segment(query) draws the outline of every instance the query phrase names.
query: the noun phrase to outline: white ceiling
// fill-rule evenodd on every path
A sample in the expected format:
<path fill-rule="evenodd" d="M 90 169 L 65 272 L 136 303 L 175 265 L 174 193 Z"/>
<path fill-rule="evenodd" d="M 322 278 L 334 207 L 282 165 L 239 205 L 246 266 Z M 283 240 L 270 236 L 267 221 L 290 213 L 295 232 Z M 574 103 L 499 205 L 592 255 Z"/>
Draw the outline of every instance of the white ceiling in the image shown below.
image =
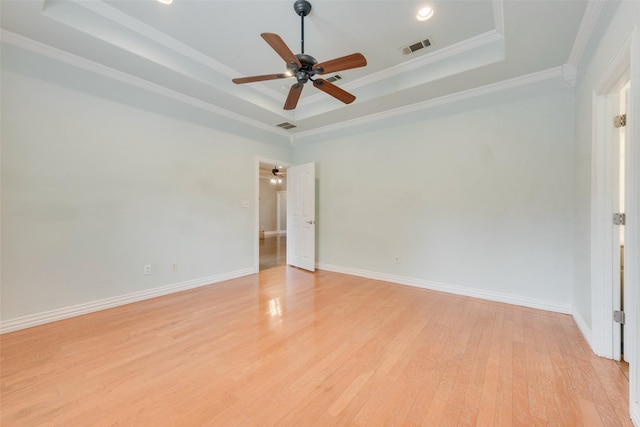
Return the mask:
<path fill-rule="evenodd" d="M 263 32 L 278 33 L 294 53 L 300 53 L 300 19 L 293 10 L 293 1 L 252 1 L 178 0 L 167 6 L 155 0 L 88 1 L 84 0 L 1 0 L 2 42 L 25 47 L 156 92 L 239 122 L 284 135 L 306 132 L 520 77 L 577 64 L 576 55 L 583 17 L 588 9 L 587 0 L 363 1 L 311 0 L 313 9 L 305 21 L 305 52 L 321 62 L 356 52 L 362 53 L 368 60 L 367 67 L 339 72 L 344 79 L 336 84 L 358 97 L 353 104 L 346 105 L 307 84 L 296 110 L 286 111 L 282 109 L 292 79 L 237 85 L 231 82 L 231 78 L 283 72 L 285 63 L 259 35 Z M 402 55 L 401 48 L 428 37 L 433 45 L 408 56 Z M 434 6 L 435 14 L 429 21 L 419 22 L 415 17 L 418 9 L 427 4 Z M 282 122 L 291 122 L 298 127 L 288 131 L 273 126 Z"/>

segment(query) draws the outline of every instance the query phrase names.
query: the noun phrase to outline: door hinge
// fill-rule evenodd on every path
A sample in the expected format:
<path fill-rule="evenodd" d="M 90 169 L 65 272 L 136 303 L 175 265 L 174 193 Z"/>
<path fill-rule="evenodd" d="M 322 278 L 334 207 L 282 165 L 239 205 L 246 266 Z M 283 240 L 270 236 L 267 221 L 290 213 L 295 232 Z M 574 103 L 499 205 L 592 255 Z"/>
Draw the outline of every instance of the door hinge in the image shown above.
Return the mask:
<path fill-rule="evenodd" d="M 614 119 L 613 123 L 615 128 L 618 128 L 626 126 L 626 114 L 622 114 L 622 115 L 615 116 Z"/>
<path fill-rule="evenodd" d="M 616 225 L 625 225 L 626 221 L 626 217 L 624 213 L 614 213 L 613 216 L 613 224 Z"/>
<path fill-rule="evenodd" d="M 614 311 L 613 314 L 613 318 L 615 322 L 620 324 L 623 325 L 625 324 L 625 315 L 624 311 Z"/>

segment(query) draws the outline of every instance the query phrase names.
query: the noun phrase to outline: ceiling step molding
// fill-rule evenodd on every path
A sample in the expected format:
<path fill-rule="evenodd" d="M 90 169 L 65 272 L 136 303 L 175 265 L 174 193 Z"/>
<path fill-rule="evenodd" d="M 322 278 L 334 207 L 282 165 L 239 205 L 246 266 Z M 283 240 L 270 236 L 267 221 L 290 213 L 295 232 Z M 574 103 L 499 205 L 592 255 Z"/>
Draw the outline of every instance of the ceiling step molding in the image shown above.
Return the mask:
<path fill-rule="evenodd" d="M 219 90 L 224 90 L 234 95 L 238 95 L 238 88 L 232 85 L 226 85 L 238 72 L 195 49 L 136 19 L 101 1 L 85 1 L 71 0 L 62 2 L 58 1 L 45 0 L 43 10 L 43 15 L 85 34 L 144 59 L 203 84 Z M 254 88 L 272 102 L 263 101 L 261 105 L 275 113 L 280 113 L 280 102 L 281 94 L 265 86 Z"/>
<path fill-rule="evenodd" d="M 350 91 L 367 86 L 378 84 L 384 80 L 392 79 L 403 74 L 423 68 L 429 70 L 431 65 L 447 60 L 451 60 L 469 53 L 475 53 L 481 48 L 491 46 L 498 46 L 502 53 L 502 57 L 504 57 L 504 36 L 495 30 L 492 30 L 447 47 L 417 57 L 359 79 L 340 85 L 346 90 Z M 306 106 L 324 100 L 321 94 L 317 94 L 300 101 L 300 106 Z M 420 73 L 427 77 L 430 73 Z M 296 116 L 296 119 L 305 118 Z"/>
<path fill-rule="evenodd" d="M 53 47 L 5 30 L 0 30 L 0 42 L 8 44 L 57 61 L 111 79 L 142 89 L 191 106 L 241 123 L 280 136 L 288 137 L 289 133 L 282 129 L 273 127 L 206 102 L 137 77 Z"/>

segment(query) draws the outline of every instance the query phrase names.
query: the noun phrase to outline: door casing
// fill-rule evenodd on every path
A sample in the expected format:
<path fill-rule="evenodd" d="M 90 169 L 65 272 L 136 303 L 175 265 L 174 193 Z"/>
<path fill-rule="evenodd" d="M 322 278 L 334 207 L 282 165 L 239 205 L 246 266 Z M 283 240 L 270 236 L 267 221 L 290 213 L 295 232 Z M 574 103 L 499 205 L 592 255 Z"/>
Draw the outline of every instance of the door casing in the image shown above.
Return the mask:
<path fill-rule="evenodd" d="M 640 276 L 640 226 L 638 222 L 640 205 L 640 129 L 640 49 L 638 30 L 634 29 L 630 37 L 621 47 L 593 92 L 592 131 L 591 234 L 591 330 L 590 343 L 594 352 L 603 357 L 614 358 L 616 345 L 615 330 L 617 326 L 613 321 L 613 311 L 616 306 L 615 293 L 611 286 L 611 281 L 614 274 L 612 228 L 613 203 L 611 194 L 615 172 L 613 164 L 612 129 L 616 95 L 626 82 L 631 81 L 629 108 L 627 112 L 625 175 L 626 186 L 625 191 L 626 208 L 628 220 L 625 230 L 625 300 L 630 302 L 626 308 L 626 327 L 630 328 L 629 332 L 630 342 L 625 344 L 625 352 L 630 365 L 629 385 L 630 389 L 630 416 L 636 423 L 640 422 L 640 406 L 638 402 L 638 386 L 640 379 L 638 368 L 638 321 L 637 308 L 640 302 L 638 289 Z"/>

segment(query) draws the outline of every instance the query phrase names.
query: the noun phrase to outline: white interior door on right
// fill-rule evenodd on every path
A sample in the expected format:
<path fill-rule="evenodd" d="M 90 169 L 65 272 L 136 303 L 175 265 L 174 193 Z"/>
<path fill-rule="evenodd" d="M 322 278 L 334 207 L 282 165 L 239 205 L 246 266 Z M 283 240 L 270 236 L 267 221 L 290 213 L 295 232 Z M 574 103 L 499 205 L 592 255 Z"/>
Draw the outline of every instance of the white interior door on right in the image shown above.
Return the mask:
<path fill-rule="evenodd" d="M 287 264 L 311 271 L 315 271 L 315 229 L 316 225 L 315 214 L 315 162 L 289 167 L 287 171 Z"/>

